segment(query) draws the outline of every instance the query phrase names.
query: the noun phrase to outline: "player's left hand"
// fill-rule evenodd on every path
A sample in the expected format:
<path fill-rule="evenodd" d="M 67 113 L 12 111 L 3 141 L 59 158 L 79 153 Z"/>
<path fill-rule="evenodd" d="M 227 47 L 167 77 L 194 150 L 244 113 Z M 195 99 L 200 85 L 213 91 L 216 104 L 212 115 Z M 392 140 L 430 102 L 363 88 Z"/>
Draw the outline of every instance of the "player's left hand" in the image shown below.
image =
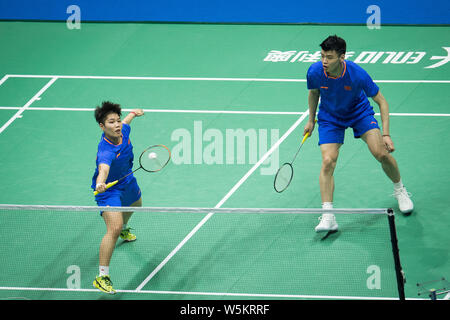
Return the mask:
<path fill-rule="evenodd" d="M 387 151 L 390 153 L 394 152 L 395 150 L 395 148 L 392 140 L 390 136 L 383 136 L 383 141 Z"/>
<path fill-rule="evenodd" d="M 133 114 L 134 112 L 136 116 L 139 117 L 143 115 L 144 115 L 144 110 L 142 109 L 136 109 L 132 110 Z"/>

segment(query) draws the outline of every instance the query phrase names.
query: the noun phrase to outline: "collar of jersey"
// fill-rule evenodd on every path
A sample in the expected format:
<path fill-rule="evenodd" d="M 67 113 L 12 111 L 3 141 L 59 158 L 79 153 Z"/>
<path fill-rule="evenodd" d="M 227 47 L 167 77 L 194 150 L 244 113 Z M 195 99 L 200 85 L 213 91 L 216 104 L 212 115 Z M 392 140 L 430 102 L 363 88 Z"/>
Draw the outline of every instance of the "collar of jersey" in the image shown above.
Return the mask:
<path fill-rule="evenodd" d="M 334 77 L 328 76 L 325 70 L 326 69 L 323 69 L 324 73 L 327 78 L 334 79 L 338 79 L 344 76 L 346 71 L 346 63 L 344 59 L 344 67 L 341 75 L 337 77 Z"/>
<path fill-rule="evenodd" d="M 123 135 L 120 140 L 120 141 L 117 145 L 113 143 L 106 138 L 106 136 L 104 136 L 103 139 L 110 144 L 114 146 L 118 146 L 122 144 L 123 142 Z"/>

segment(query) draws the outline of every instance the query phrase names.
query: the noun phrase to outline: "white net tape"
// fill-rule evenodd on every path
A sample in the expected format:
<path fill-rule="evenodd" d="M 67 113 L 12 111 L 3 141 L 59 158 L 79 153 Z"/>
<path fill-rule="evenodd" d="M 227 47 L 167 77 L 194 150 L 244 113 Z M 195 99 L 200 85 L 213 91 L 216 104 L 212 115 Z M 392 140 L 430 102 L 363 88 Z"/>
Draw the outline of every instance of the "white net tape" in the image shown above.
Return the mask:
<path fill-rule="evenodd" d="M 4 204 L 0 204 L 0 211 L 4 210 L 41 211 L 63 211 L 71 212 L 75 211 L 80 212 L 108 211 L 117 212 L 144 212 L 191 213 L 234 213 L 249 214 L 253 213 L 262 214 L 268 213 L 273 214 L 321 214 L 325 213 L 342 214 L 393 214 L 393 210 L 388 208 L 346 208 L 330 209 L 308 208 L 218 208 L 196 207 L 108 207 L 86 206 L 67 206 L 45 205 L 26 205 Z"/>

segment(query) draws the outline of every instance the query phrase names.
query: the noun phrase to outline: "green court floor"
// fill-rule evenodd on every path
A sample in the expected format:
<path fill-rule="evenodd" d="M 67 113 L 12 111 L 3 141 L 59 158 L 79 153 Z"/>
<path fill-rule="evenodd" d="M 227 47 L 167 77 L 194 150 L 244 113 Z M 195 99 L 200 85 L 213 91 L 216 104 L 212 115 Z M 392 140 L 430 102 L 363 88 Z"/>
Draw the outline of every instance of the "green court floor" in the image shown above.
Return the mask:
<path fill-rule="evenodd" d="M 402 178 L 415 203 L 415 211 L 407 217 L 398 212 L 391 184 L 363 142 L 347 131 L 335 174 L 335 208 L 395 208 L 401 262 L 406 275 L 406 298 L 418 298 L 416 284 L 449 276 L 449 185 L 448 146 L 450 118 L 449 63 L 437 64 L 446 59 L 449 27 L 384 26 L 378 31 L 361 26 L 83 23 L 81 30 L 69 30 L 63 22 L 0 22 L 0 110 L 0 204 L 96 206 L 90 187 L 101 131 L 95 121 L 92 110 L 105 99 L 120 103 L 125 110 L 144 108 L 146 115 L 133 121 L 131 138 L 136 156 L 151 144 L 165 144 L 174 151 L 174 161 L 159 174 L 136 173 L 146 207 L 201 207 L 262 208 L 321 208 L 318 179 L 321 163 L 317 132 L 306 142 L 294 166 L 295 174 L 290 188 L 280 195 L 273 190 L 273 177 L 279 165 L 291 159 L 299 144 L 307 118 L 306 72 L 322 40 L 332 33 L 346 38 L 350 60 L 359 60 L 379 86 L 390 105 L 390 127 Z M 1 243 L 0 299 L 305 299 L 396 298 L 397 292 L 387 219 L 376 215 L 338 215 L 340 231 L 325 238 L 314 231 L 317 215 L 217 214 L 207 218 L 205 214 L 135 213 L 130 223 L 139 239 L 134 243 L 118 242 L 111 264 L 111 275 L 119 295 L 106 297 L 91 286 L 98 269 L 98 248 L 106 227 L 97 212 L 0 212 L 0 231 L 7 236 Z M 226 145 L 239 130 L 246 133 L 245 148 Z M 263 164 L 257 162 L 281 138 L 282 142 Z M 76 289 L 70 288 L 73 270 L 78 270 L 80 280 Z M 372 282 L 373 269 L 380 271 L 380 283 Z M 192 232 L 188 242 L 181 242 Z"/>

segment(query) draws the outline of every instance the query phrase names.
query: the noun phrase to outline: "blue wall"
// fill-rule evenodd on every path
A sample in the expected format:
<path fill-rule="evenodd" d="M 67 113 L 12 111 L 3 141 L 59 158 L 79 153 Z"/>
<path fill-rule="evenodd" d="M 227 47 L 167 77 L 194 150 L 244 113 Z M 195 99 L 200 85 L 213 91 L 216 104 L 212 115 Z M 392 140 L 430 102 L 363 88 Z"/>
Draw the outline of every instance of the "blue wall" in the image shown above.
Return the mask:
<path fill-rule="evenodd" d="M 0 0 L 0 19 L 25 20 L 66 20 L 70 14 L 66 13 L 67 7 L 71 5 L 78 5 L 81 10 L 81 21 L 150 21 L 173 22 L 213 22 L 236 23 L 347 23 L 365 24 L 370 14 L 366 13 L 366 9 L 371 5 L 378 5 L 381 10 L 381 24 L 450 24 L 450 0 L 353 0 L 349 1 L 285 0 Z"/>

